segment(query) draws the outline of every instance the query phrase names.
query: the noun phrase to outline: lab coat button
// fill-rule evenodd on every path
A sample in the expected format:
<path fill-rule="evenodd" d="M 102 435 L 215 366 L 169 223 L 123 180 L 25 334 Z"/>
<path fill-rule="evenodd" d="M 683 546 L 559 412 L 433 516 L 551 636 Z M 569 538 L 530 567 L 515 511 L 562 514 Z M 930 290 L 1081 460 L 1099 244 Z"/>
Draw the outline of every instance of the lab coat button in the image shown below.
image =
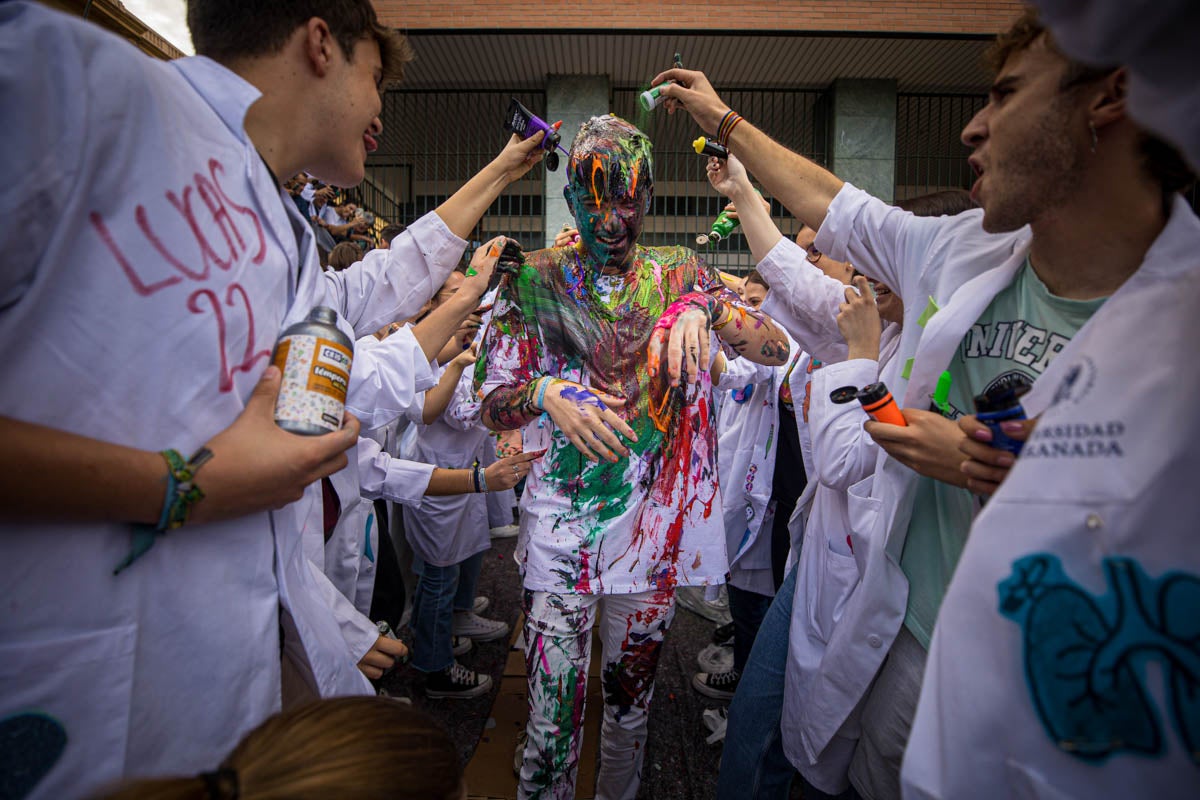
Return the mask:
<path fill-rule="evenodd" d="M 1097 513 L 1090 513 L 1086 518 L 1085 525 L 1090 530 L 1099 530 L 1103 525 L 1103 520 Z"/>
<path fill-rule="evenodd" d="M 873 648 L 880 648 L 882 645 L 882 639 L 878 635 L 872 634 L 867 637 L 867 641 L 869 645 Z"/>

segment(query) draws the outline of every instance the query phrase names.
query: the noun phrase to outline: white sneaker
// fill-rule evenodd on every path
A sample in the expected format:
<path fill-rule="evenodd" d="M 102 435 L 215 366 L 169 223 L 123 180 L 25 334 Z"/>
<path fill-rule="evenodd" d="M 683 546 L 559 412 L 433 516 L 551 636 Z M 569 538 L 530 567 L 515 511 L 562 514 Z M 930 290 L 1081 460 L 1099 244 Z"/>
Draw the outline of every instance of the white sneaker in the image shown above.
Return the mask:
<path fill-rule="evenodd" d="M 483 596 L 476 596 L 473 601 L 472 612 L 477 615 L 482 614 L 490 607 L 490 598 Z"/>
<path fill-rule="evenodd" d="M 734 658 L 732 646 L 725 646 L 713 644 L 708 644 L 698 654 L 697 661 L 701 671 L 707 673 L 724 673 L 732 670 Z"/>
<path fill-rule="evenodd" d="M 452 633 L 457 636 L 467 636 L 474 640 L 484 642 L 499 639 L 507 635 L 509 631 L 509 625 L 503 621 L 487 619 L 472 612 L 455 612 Z"/>
<path fill-rule="evenodd" d="M 710 744 L 715 744 L 724 740 L 727 728 L 728 714 L 726 707 L 706 709 L 702 714 L 702 722 L 710 734 L 705 741 Z"/>
<path fill-rule="evenodd" d="M 490 537 L 494 539 L 503 539 L 513 537 L 519 535 L 519 527 L 516 523 L 507 525 L 489 528 Z"/>

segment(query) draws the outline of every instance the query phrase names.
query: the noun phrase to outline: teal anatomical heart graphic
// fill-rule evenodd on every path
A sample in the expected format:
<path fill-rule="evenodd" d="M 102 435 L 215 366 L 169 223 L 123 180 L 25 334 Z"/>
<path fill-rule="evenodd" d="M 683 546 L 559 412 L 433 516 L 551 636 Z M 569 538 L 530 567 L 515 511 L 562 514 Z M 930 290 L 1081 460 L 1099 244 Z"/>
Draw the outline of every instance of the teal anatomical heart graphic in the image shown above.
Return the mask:
<path fill-rule="evenodd" d="M 1152 756 L 1165 752 L 1166 742 L 1159 715 L 1143 683 L 1146 662 L 1159 661 L 1167 678 L 1168 712 L 1190 758 L 1200 767 L 1200 578 L 1182 573 L 1171 573 L 1151 580 L 1134 560 L 1123 558 L 1104 558 L 1103 563 L 1109 590 L 1104 596 L 1092 596 L 1068 578 L 1056 556 L 1037 553 L 1014 561 L 1012 575 L 999 584 L 1000 613 L 1022 626 L 1024 667 L 1031 698 L 1047 733 L 1061 749 L 1083 759 L 1100 761 L 1123 750 Z"/>

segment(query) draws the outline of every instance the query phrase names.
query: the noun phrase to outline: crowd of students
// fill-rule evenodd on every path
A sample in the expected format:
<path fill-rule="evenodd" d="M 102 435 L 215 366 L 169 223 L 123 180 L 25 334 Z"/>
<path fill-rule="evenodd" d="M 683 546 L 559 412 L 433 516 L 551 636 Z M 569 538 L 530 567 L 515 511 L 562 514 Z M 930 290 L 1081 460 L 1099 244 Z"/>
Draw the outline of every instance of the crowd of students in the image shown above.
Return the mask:
<path fill-rule="evenodd" d="M 439 726 L 371 683 L 409 660 L 429 698 L 466 699 L 489 693 L 492 679 L 459 661 L 474 643 L 510 635 L 475 591 L 491 536 L 512 533 L 517 487 L 529 717 L 517 762 L 520 797 L 574 797 L 593 632 L 599 631 L 603 704 L 597 798 L 636 797 L 649 728 L 655 674 L 679 587 L 727 585 L 732 622 L 728 658 L 708 658 L 692 681 L 697 692 L 729 703 L 717 797 L 787 798 L 798 773 L 805 798 L 1190 796 L 1199 788 L 1200 550 L 1187 542 L 1195 503 L 1190 343 L 1199 283 L 1200 221 L 1179 193 L 1193 178 L 1182 156 L 1128 114 L 1128 70 L 1074 60 L 1029 10 L 992 47 L 990 100 L 964 129 L 975 186 L 887 205 L 773 141 L 722 101 L 704 73 L 676 68 L 656 76 L 668 112 L 685 114 L 731 154 L 708 162 L 709 183 L 732 204 L 757 266 L 745 279 L 720 274 L 689 249 L 638 243 L 654 192 L 652 142 L 634 125 L 606 114 L 586 121 L 570 145 L 565 196 L 577 227 L 515 260 L 503 235 L 465 256 L 469 237 L 497 196 L 541 160 L 540 137 L 517 138 L 432 213 L 373 234 L 373 219 L 331 188 L 358 184 L 380 131 L 381 89 L 400 78 L 411 51 L 364 0 L 287 3 L 188 0 L 196 57 L 159 63 L 94 27 L 26 1 L 1 5 L 0 107 L 25 116 L 2 155 L 15 184 L 8 233 L 40 243 L 34 256 L 7 261 L 0 289 L 0 332 L 15 376 L 0 387 L 5 445 L 0 560 L 9 612 L 0 622 L 7 797 L 461 797 L 466 791 L 454 747 Z M 355 345 L 341 430 L 316 437 L 287 433 L 273 422 L 281 372 L 269 363 L 276 336 L 323 305 Z M 975 413 L 980 395 L 1016 395 L 1026 416 L 989 427 Z M 896 402 L 895 416 L 870 419 L 856 391 L 882 383 Z M 804 225 L 794 240 L 780 233 L 751 178 Z M 22 68 L 47 51 L 61 56 L 48 70 Z"/>

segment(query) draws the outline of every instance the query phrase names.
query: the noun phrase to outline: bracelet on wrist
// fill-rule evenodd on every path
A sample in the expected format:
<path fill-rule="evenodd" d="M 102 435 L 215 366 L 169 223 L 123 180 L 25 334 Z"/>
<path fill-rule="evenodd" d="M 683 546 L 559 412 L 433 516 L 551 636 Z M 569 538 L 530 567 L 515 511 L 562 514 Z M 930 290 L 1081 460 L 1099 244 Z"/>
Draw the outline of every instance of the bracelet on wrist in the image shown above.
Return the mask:
<path fill-rule="evenodd" d="M 537 410 L 544 411 L 544 400 L 547 388 L 555 379 L 548 377 L 539 378 L 540 384 L 538 388 L 534 405 Z"/>
<path fill-rule="evenodd" d="M 213 457 L 212 451 L 203 446 L 186 461 L 180 453 L 172 448 L 160 452 L 167 465 L 167 473 L 164 479 L 167 484 L 161 513 L 158 521 L 155 525 L 139 524 L 133 526 L 133 540 L 130 553 L 114 570 L 115 575 L 128 567 L 152 547 L 157 537 L 170 530 L 177 529 L 185 524 L 193 506 L 206 496 L 194 480 L 201 467 Z"/>
<path fill-rule="evenodd" d="M 485 468 L 479 465 L 476 469 L 477 492 L 482 493 L 488 492 L 487 482 Z"/>

